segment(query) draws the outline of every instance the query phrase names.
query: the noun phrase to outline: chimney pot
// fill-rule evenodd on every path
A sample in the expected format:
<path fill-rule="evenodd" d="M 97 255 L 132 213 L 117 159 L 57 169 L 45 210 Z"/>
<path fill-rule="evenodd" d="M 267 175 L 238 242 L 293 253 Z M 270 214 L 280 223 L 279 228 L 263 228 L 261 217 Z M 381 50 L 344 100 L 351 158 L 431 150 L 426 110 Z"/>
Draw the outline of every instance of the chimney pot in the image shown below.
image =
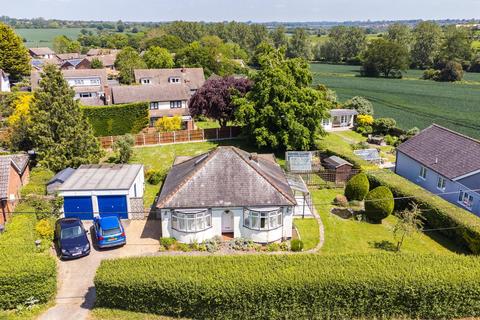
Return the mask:
<path fill-rule="evenodd" d="M 250 156 L 250 160 L 252 160 L 256 162 L 258 162 L 258 154 L 256 153 L 251 153 Z"/>

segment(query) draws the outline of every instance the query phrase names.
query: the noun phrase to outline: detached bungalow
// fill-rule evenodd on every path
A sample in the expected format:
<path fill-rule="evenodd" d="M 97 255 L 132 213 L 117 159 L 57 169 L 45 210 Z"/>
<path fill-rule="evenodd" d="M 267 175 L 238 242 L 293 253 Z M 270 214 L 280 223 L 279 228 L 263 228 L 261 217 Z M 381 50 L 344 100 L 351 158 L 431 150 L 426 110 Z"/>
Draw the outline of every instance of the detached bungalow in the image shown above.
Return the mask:
<path fill-rule="evenodd" d="M 191 158 L 182 157 L 177 158 L 165 181 L 156 204 L 157 215 L 161 220 L 163 237 L 175 237 L 179 242 L 187 243 L 209 239 L 215 236 L 241 237 L 253 240 L 258 243 L 267 243 L 289 239 L 292 235 L 292 220 L 294 208 L 297 204 L 292 190 L 283 171 L 271 155 L 261 155 L 246 152 L 234 147 L 219 147 L 213 151 Z"/>
<path fill-rule="evenodd" d="M 35 59 L 51 59 L 56 58 L 56 55 L 54 51 L 47 47 L 41 47 L 37 48 L 29 48 L 29 52 L 31 57 Z"/>
<path fill-rule="evenodd" d="M 324 119 L 322 121 L 322 125 L 325 131 L 335 131 L 348 130 L 353 128 L 354 124 L 355 116 L 359 113 L 353 109 L 330 109 L 330 118 Z"/>
<path fill-rule="evenodd" d="M 0 228 L 8 220 L 20 198 L 20 188 L 28 182 L 29 174 L 29 157 L 25 154 L 16 154 L 14 155 L 10 155 L 0 156 Z"/>
<path fill-rule="evenodd" d="M 399 146 L 397 150 L 397 156 L 395 172 L 400 175 L 447 200 L 475 214 L 480 216 L 480 141 L 474 139 L 438 125 L 434 124 Z"/>

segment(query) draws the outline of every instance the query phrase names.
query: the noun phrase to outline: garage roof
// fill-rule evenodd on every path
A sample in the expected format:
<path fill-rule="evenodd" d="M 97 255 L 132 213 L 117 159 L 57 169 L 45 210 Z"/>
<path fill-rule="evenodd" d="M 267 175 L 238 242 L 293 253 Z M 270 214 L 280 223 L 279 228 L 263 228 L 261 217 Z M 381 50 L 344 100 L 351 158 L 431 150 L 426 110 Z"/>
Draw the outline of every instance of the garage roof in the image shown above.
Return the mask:
<path fill-rule="evenodd" d="M 59 189 L 59 191 L 77 191 L 100 190 L 129 190 L 139 173 L 143 171 L 143 165 L 137 164 L 127 165 L 129 164 L 100 164 L 98 165 L 82 165 L 67 179 Z"/>

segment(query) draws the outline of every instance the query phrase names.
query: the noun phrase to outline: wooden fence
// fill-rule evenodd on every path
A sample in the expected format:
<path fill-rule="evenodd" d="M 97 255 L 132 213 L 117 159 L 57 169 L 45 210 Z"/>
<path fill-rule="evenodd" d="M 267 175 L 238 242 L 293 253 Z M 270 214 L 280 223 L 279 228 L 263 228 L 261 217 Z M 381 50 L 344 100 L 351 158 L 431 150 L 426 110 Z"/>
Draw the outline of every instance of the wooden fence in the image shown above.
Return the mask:
<path fill-rule="evenodd" d="M 354 175 L 360 172 L 360 169 L 353 169 L 348 172 L 339 172 L 335 170 L 326 169 L 328 170 L 316 171 L 296 172 L 294 173 L 300 175 L 305 182 L 309 187 L 317 187 L 321 188 L 330 186 L 331 187 L 341 187 L 345 186 L 346 182 Z"/>
<path fill-rule="evenodd" d="M 209 141 L 233 139 L 239 136 L 241 132 L 241 127 L 235 126 L 228 127 L 207 129 L 185 130 L 169 132 L 142 133 L 134 135 L 135 146 L 155 145 L 168 144 L 191 142 Z M 115 141 L 116 141 L 122 136 L 107 136 L 98 138 L 101 144 L 102 148 L 108 149 L 112 147 Z"/>

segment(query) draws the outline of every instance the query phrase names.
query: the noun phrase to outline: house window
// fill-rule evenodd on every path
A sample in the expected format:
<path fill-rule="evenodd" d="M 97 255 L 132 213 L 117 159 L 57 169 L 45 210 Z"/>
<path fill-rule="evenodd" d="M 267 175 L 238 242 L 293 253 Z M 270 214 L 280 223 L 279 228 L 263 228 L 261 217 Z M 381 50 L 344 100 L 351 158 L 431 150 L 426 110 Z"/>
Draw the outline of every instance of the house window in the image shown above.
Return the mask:
<path fill-rule="evenodd" d="M 341 118 L 341 123 L 343 124 L 347 124 L 348 118 L 346 115 L 342 115 Z"/>
<path fill-rule="evenodd" d="M 171 109 L 178 108 L 182 108 L 182 101 L 170 101 L 170 107 Z"/>
<path fill-rule="evenodd" d="M 155 110 L 159 109 L 159 102 L 151 102 L 150 105 L 150 110 Z"/>
<path fill-rule="evenodd" d="M 472 208 L 474 199 L 473 196 L 466 192 L 460 190 L 458 202 L 462 205 L 469 209 L 471 209 Z"/>
<path fill-rule="evenodd" d="M 100 80 L 98 79 L 90 79 L 90 84 L 93 85 L 98 85 L 100 84 Z"/>
<path fill-rule="evenodd" d="M 193 212 L 184 212 L 173 210 L 172 213 L 172 229 L 183 232 L 197 232 L 206 230 L 212 226 L 212 221 L 211 214 L 210 210 L 206 210 Z"/>
<path fill-rule="evenodd" d="M 283 224 L 283 217 L 280 208 L 275 210 L 269 211 L 258 211 L 250 209 L 244 209 L 244 227 L 254 230 L 272 230 L 281 227 Z"/>
<path fill-rule="evenodd" d="M 419 177 L 423 179 L 424 180 L 426 179 L 427 171 L 426 167 L 422 166 L 420 168 Z"/>
<path fill-rule="evenodd" d="M 169 83 L 180 83 L 180 78 L 178 77 L 170 77 L 168 80 Z"/>
<path fill-rule="evenodd" d="M 75 79 L 74 82 L 75 85 L 84 85 L 84 80 L 82 79 Z"/>
<path fill-rule="evenodd" d="M 83 93 L 79 93 L 80 98 L 89 98 L 93 96 L 93 94 L 89 92 L 85 92 Z"/>
<path fill-rule="evenodd" d="M 330 119 L 322 119 L 322 125 L 324 126 L 328 126 L 330 123 Z"/>
<path fill-rule="evenodd" d="M 445 178 L 444 178 L 440 176 L 439 175 L 437 182 L 437 188 L 442 191 L 445 191 L 446 183 Z"/>
<path fill-rule="evenodd" d="M 143 84 L 150 84 L 151 82 L 151 80 L 149 79 L 142 78 L 140 82 Z"/>

